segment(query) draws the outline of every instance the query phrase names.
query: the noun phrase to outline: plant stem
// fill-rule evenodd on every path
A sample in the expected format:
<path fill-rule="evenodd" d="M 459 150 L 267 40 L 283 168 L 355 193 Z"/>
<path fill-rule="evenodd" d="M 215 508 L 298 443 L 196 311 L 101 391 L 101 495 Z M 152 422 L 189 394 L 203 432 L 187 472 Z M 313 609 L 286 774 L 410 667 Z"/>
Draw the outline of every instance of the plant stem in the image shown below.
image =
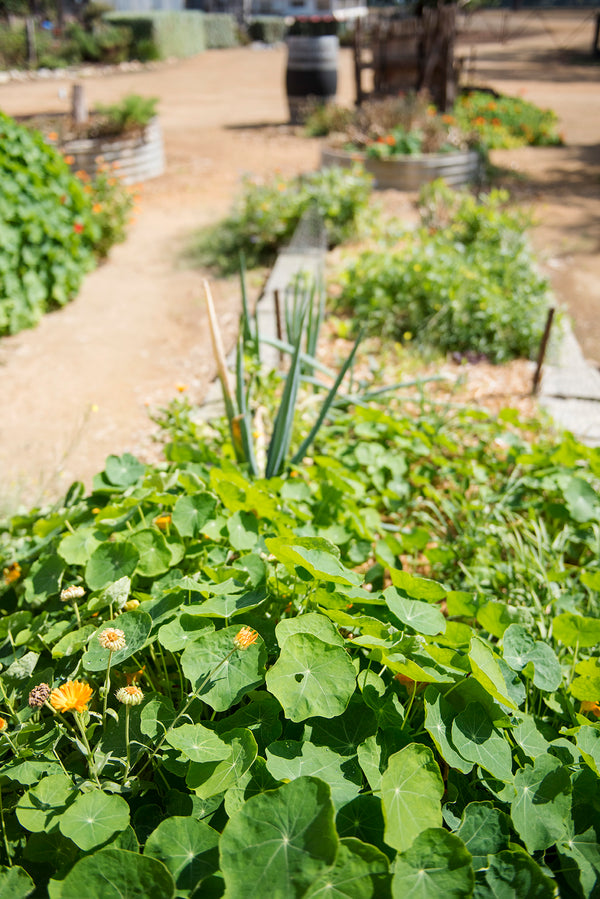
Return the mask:
<path fill-rule="evenodd" d="M 20 756 L 20 754 L 17 748 L 7 733 L 4 732 L 0 735 L 2 736 L 6 739 L 12 750 L 16 758 Z"/>
<path fill-rule="evenodd" d="M 81 713 L 75 712 L 74 716 L 82 738 L 82 740 L 87 751 L 88 770 L 91 778 L 94 780 L 97 786 L 101 788 L 101 785 L 94 765 L 92 751 L 81 718 Z"/>
<path fill-rule="evenodd" d="M 413 685 L 413 689 L 410 698 L 407 710 L 406 711 L 404 719 L 400 728 L 401 732 L 405 726 L 408 721 L 414 700 L 417 690 L 417 686 L 416 681 Z"/>
<path fill-rule="evenodd" d="M 12 868 L 12 860 L 9 846 L 6 833 L 2 792 L 0 788 L 0 820 L 1 824 L 3 841 L 7 859 L 8 866 Z"/>
<path fill-rule="evenodd" d="M 122 781 L 124 785 L 129 774 L 130 766 L 130 744 L 129 723 L 130 709 L 129 705 L 125 705 L 125 733 L 126 755 L 126 766 Z"/>
<path fill-rule="evenodd" d="M 72 603 L 72 606 L 77 620 L 77 624 L 80 629 L 81 626 L 81 621 L 80 614 L 77 603 L 76 601 Z"/>
<path fill-rule="evenodd" d="M 102 720 L 103 726 L 104 728 L 106 723 L 107 704 L 108 694 L 110 687 L 110 670 L 113 653 L 112 649 L 109 653 L 106 675 L 104 687 Z"/>

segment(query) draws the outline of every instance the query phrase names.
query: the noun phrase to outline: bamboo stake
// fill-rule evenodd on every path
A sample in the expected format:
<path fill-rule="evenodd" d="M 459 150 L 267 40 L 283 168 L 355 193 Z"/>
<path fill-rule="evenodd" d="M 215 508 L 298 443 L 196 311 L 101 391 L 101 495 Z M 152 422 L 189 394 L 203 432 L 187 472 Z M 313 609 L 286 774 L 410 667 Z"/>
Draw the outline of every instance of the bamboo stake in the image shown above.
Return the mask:
<path fill-rule="evenodd" d="M 218 376 L 222 386 L 223 396 L 228 418 L 231 424 L 236 414 L 234 393 L 227 365 L 221 334 L 216 315 L 210 286 L 207 279 L 203 279 L 203 283 L 206 299 L 209 321 L 209 326 L 214 357 L 216 362 Z"/>

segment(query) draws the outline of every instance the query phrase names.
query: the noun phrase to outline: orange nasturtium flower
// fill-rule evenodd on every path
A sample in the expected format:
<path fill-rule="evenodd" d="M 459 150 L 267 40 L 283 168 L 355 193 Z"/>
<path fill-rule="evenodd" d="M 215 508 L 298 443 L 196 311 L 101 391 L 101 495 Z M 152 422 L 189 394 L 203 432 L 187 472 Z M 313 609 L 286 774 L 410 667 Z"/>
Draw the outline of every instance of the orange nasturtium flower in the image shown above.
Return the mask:
<path fill-rule="evenodd" d="M 254 643 L 255 643 L 258 638 L 258 633 L 248 626 L 243 626 L 235 637 L 233 642 L 235 649 L 244 650 Z"/>
<path fill-rule="evenodd" d="M 75 157 L 71 155 L 64 155 L 64 160 L 67 165 L 72 165 L 75 161 Z"/>
<path fill-rule="evenodd" d="M 52 141 L 57 141 L 58 139 L 58 133 L 54 131 L 52 131 L 47 134 L 47 138 Z"/>
<path fill-rule="evenodd" d="M 0 732 L 2 732 L 7 729 L 8 725 L 8 723 L 6 719 L 0 716 Z"/>
<path fill-rule="evenodd" d="M 442 120 L 444 124 L 450 125 L 454 124 L 455 120 L 453 116 L 449 114 L 445 114 L 442 116 Z"/>
<path fill-rule="evenodd" d="M 58 711 L 68 711 L 85 712 L 93 693 L 92 688 L 86 683 L 79 681 L 69 681 L 60 687 L 53 689 L 50 695 L 50 702 L 53 708 Z"/>
<path fill-rule="evenodd" d="M 95 203 L 92 207 L 92 213 L 97 214 L 101 212 L 103 208 L 101 203 Z"/>
<path fill-rule="evenodd" d="M 385 139 L 385 141 L 388 145 L 393 146 L 397 143 L 394 136 L 392 135 L 388 135 Z"/>
<path fill-rule="evenodd" d="M 172 518 L 171 514 L 162 514 L 155 518 L 153 522 L 161 531 L 165 531 L 171 523 Z"/>
<path fill-rule="evenodd" d="M 582 701 L 580 708 L 580 713 L 585 713 L 590 712 L 596 716 L 600 718 L 600 702 L 596 701 Z"/>
<path fill-rule="evenodd" d="M 3 569 L 3 578 L 6 585 L 10 585 L 20 579 L 21 573 L 21 568 L 18 562 L 14 562 L 8 566 Z"/>

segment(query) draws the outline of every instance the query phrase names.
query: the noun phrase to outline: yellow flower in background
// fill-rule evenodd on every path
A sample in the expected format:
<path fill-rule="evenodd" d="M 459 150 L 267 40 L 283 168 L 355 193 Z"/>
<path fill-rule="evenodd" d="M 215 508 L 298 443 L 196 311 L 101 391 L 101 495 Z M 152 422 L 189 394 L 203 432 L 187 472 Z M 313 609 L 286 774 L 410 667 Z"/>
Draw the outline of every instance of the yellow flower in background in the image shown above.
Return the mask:
<path fill-rule="evenodd" d="M 6 585 L 10 585 L 20 579 L 21 573 L 21 568 L 18 562 L 14 562 L 8 566 L 3 569 L 3 578 Z"/>
<path fill-rule="evenodd" d="M 243 626 L 234 638 L 234 647 L 239 650 L 244 650 L 254 643 L 255 643 L 258 638 L 258 633 L 248 626 Z"/>
<path fill-rule="evenodd" d="M 58 711 L 74 711 L 82 713 L 86 711 L 90 700 L 93 694 L 92 688 L 86 683 L 79 681 L 67 681 L 62 687 L 56 688 L 50 693 L 50 702 L 53 708 Z"/>
<path fill-rule="evenodd" d="M 153 522 L 160 530 L 165 531 L 171 523 L 172 517 L 170 514 L 163 514 L 155 518 Z"/>
<path fill-rule="evenodd" d="M 596 701 L 582 701 L 580 708 L 580 713 L 586 713 L 590 712 L 597 717 L 600 717 L 600 702 Z"/>

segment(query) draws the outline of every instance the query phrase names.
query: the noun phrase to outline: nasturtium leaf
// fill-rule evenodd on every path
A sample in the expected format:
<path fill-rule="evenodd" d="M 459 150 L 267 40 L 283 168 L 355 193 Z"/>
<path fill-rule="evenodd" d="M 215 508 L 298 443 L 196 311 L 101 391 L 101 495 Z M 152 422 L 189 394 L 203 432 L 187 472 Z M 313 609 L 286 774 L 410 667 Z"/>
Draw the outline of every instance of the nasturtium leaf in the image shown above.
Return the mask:
<path fill-rule="evenodd" d="M 411 574 L 405 571 L 390 567 L 389 571 L 393 586 L 398 588 L 412 598 L 429 602 L 439 602 L 445 597 L 448 591 L 439 583 L 433 580 L 423 577 Z"/>
<path fill-rule="evenodd" d="M 334 811 L 328 786 L 317 778 L 302 777 L 275 790 L 252 797 L 228 821 L 223 831 L 220 843 L 221 864 L 227 893 L 232 896 L 246 896 L 249 884 L 255 896 L 267 896 L 271 899 L 292 899 L 302 897 L 317 878 L 334 864 L 339 844 L 334 825 Z"/>
<path fill-rule="evenodd" d="M 576 741 L 577 745 L 580 750 L 585 761 L 596 774 L 600 777 L 600 729 L 589 725 L 585 725 L 581 727 L 576 735 Z"/>
<path fill-rule="evenodd" d="M 76 863 L 63 880 L 50 880 L 48 887 L 49 899 L 130 899 L 175 899 L 175 884 L 171 874 L 164 864 L 156 859 L 121 849 L 107 848 L 82 858 Z"/>
<path fill-rule="evenodd" d="M 511 814 L 514 826 L 529 852 L 547 849 L 564 835 L 571 810 L 571 783 L 568 771 L 557 758 L 549 755 L 542 755 L 536 759 L 533 766 L 527 765 L 516 772 L 514 779 L 516 795 L 511 804 Z"/>
<path fill-rule="evenodd" d="M 480 703 L 473 702 L 457 715 L 452 724 L 452 740 L 458 752 L 466 759 L 482 767 L 499 780 L 510 782 L 512 778 L 512 755 L 510 747 L 502 733 L 496 730 L 485 709 Z"/>
<path fill-rule="evenodd" d="M 200 724 L 183 724 L 168 732 L 166 738 L 167 743 L 182 753 L 190 760 L 196 762 L 205 762 L 220 761 L 227 758 L 231 755 L 231 746 L 225 742 L 212 730 Z"/>
<path fill-rule="evenodd" d="M 97 629 L 95 625 L 85 625 L 85 626 L 69 633 L 62 637 L 52 648 L 52 658 L 62 658 L 73 654 L 82 650 L 87 643 L 89 638 Z"/>
<path fill-rule="evenodd" d="M 523 750 L 527 756 L 533 759 L 547 752 L 550 745 L 536 726 L 535 719 L 530 716 L 525 716 L 510 732 L 513 739 Z"/>
<path fill-rule="evenodd" d="M 542 641 L 536 641 L 532 635 L 522 626 L 513 624 L 508 627 L 503 636 L 503 659 L 515 671 L 522 671 L 530 661 L 534 665 L 533 682 L 536 687 L 548 692 L 554 692 L 560 685 L 562 678 L 561 668 L 557 658 L 549 644 Z"/>
<path fill-rule="evenodd" d="M 512 624 L 523 624 L 531 622 L 534 618 L 528 609 L 517 608 L 510 606 L 503 602 L 495 601 L 489 601 L 477 611 L 477 621 L 484 629 L 497 638 L 501 638 L 508 627 Z"/>
<path fill-rule="evenodd" d="M 131 589 L 131 579 L 126 576 L 120 578 L 106 587 L 96 596 L 88 601 L 88 611 L 95 611 L 110 606 L 114 609 L 122 609 L 129 597 Z"/>
<path fill-rule="evenodd" d="M 292 721 L 298 722 L 314 716 L 330 718 L 343 713 L 355 689 L 356 681 L 356 672 L 349 656 L 343 648 L 325 642 L 310 634 L 295 634 L 286 639 L 277 662 L 267 672 L 266 681 L 268 690 L 277 698 Z"/>
<path fill-rule="evenodd" d="M 147 839 L 144 849 L 144 855 L 157 859 L 167 867 L 175 880 L 178 896 L 187 896 L 195 892 L 204 879 L 219 869 L 218 843 L 220 834 L 203 821 L 198 821 L 191 817 L 170 817 L 160 823 Z"/>
<path fill-rule="evenodd" d="M 475 894 L 476 899 L 488 899 L 488 897 L 498 897 L 498 899 L 551 899 L 555 896 L 554 883 L 542 871 L 532 857 L 523 851 L 519 849 L 510 851 L 505 850 L 489 857 L 487 870 L 483 872 L 485 887 L 481 890 L 476 888 Z"/>
<path fill-rule="evenodd" d="M 351 837 L 341 839 L 335 862 L 332 868 L 318 878 L 304 895 L 305 899 L 388 899 L 390 895 L 389 863 L 387 858 L 380 850 L 357 839 Z"/>
<path fill-rule="evenodd" d="M 600 659 L 596 658 L 587 658 L 578 663 L 575 670 L 577 675 L 570 684 L 570 691 L 575 698 L 584 701 L 600 701 Z"/>
<path fill-rule="evenodd" d="M 469 653 L 469 659 L 471 663 L 473 678 L 479 682 L 490 696 L 497 701 L 513 709 L 517 707 L 510 697 L 508 689 L 500 667 L 498 659 L 485 641 L 479 637 L 474 636 L 471 641 Z"/>
<path fill-rule="evenodd" d="M 96 591 L 105 587 L 124 577 L 133 575 L 139 560 L 139 552 L 131 543 L 122 541 L 113 543 L 107 542 L 100 544 L 90 557 L 85 567 L 85 580 L 90 589 Z"/>
<path fill-rule="evenodd" d="M 85 565 L 94 551 L 106 538 L 104 534 L 96 528 L 92 527 L 85 528 L 80 527 L 73 534 L 69 533 L 63 538 L 58 546 L 57 552 L 68 565 Z"/>
<path fill-rule="evenodd" d="M 60 816 L 59 827 L 64 836 L 69 837 L 81 850 L 88 851 L 106 842 L 116 833 L 125 829 L 129 823 L 129 807 L 127 803 L 121 796 L 105 793 L 99 790 L 95 790 L 79 796 Z"/>
<path fill-rule="evenodd" d="M 244 552 L 254 549 L 258 540 L 258 522 L 256 516 L 249 511 L 237 510 L 227 521 L 227 530 L 232 547 L 239 552 Z"/>
<path fill-rule="evenodd" d="M 189 613 L 198 616 L 202 616 L 229 619 L 250 611 L 258 607 L 267 599 L 269 594 L 266 589 L 261 588 L 249 591 L 226 593 L 212 596 L 201 604 L 188 607 Z"/>
<path fill-rule="evenodd" d="M 466 899 L 473 894 L 474 877 L 471 854 L 459 837 L 441 828 L 428 828 L 417 835 L 410 848 L 400 852 L 395 861 L 392 885 L 392 894 L 395 899 Z"/>
<path fill-rule="evenodd" d="M 39 782 L 45 774 L 58 774 L 62 772 L 59 764 L 48 759 L 30 759 L 23 762 L 16 758 L 11 761 L 3 762 L 2 767 L 2 776 L 9 780 L 18 782 L 21 786 L 30 786 Z"/>
<path fill-rule="evenodd" d="M 16 815 L 22 826 L 27 830 L 35 832 L 50 831 L 58 824 L 58 819 L 69 803 L 75 799 L 76 791 L 70 778 L 63 774 L 52 774 L 42 778 L 37 785 L 30 788 L 19 800 L 16 807 Z"/>
<path fill-rule="evenodd" d="M 403 596 L 401 592 L 390 586 L 382 593 L 391 612 L 404 624 L 414 629 L 417 633 L 429 635 L 436 635 L 444 632 L 446 628 L 446 620 L 438 608 L 420 600 L 413 600 Z"/>
<path fill-rule="evenodd" d="M 193 615 L 183 613 L 178 617 L 160 627 L 157 634 L 159 644 L 169 651 L 174 652 L 182 650 L 201 635 L 214 631 L 214 623 Z"/>
<path fill-rule="evenodd" d="M 340 837 L 354 837 L 366 843 L 374 845 L 386 852 L 390 852 L 383 841 L 384 827 L 384 821 L 381 800 L 378 796 L 370 794 L 359 794 L 356 798 L 339 809 L 336 816 L 336 827 Z"/>
<path fill-rule="evenodd" d="M 366 706 L 360 694 L 354 694 L 345 712 L 341 715 L 331 719 L 317 718 L 313 721 L 309 720 L 305 726 L 304 737 L 317 745 L 327 746 L 334 751 L 342 755 L 355 755 L 360 744 L 370 736 L 374 735 L 377 731 L 378 727 L 376 716 L 370 708 Z"/>
<path fill-rule="evenodd" d="M 0 868 L 0 896 L 6 899 L 25 899 L 33 893 L 36 887 L 34 882 L 26 871 L 21 867 L 16 865 L 11 867 L 2 865 Z"/>
<path fill-rule="evenodd" d="M 266 760 L 258 755 L 250 769 L 237 779 L 226 791 L 224 801 L 225 810 L 229 817 L 239 810 L 246 801 L 253 796 L 267 791 L 277 789 L 282 783 L 275 779 L 268 770 Z"/>
<path fill-rule="evenodd" d="M 184 554 L 184 550 L 182 545 L 173 541 L 168 542 L 160 531 L 153 528 L 147 528 L 138 531 L 131 536 L 127 542 L 134 547 L 139 554 L 139 560 L 135 569 L 137 573 L 145 577 L 157 577 L 163 574 L 180 561 Z"/>
<path fill-rule="evenodd" d="M 356 761 L 340 755 L 326 746 L 316 746 L 306 740 L 300 741 L 285 740 L 273 743 L 267 749 L 267 767 L 274 779 L 289 781 L 304 776 L 318 777 L 329 785 L 331 792 L 331 798 L 336 808 L 343 806 L 357 795 L 362 785 L 362 773 Z"/>
<path fill-rule="evenodd" d="M 235 783 L 249 769 L 256 759 L 258 750 L 256 742 L 251 732 L 244 728 L 236 728 L 222 735 L 222 741 L 229 745 L 231 751 L 226 758 L 222 760 L 201 762 L 191 762 L 188 770 L 187 781 L 188 786 L 202 799 L 207 799 L 226 790 Z"/>
<path fill-rule="evenodd" d="M 196 537 L 201 531 L 206 522 L 214 516 L 217 501 L 213 495 L 207 492 L 198 492 L 193 495 L 180 497 L 175 504 L 172 515 L 172 523 L 182 537 Z"/>
<path fill-rule="evenodd" d="M 137 652 L 145 645 L 152 626 L 152 620 L 146 612 L 137 609 L 120 615 L 114 626 L 125 634 L 126 645 L 123 649 L 112 653 L 111 667 L 117 667 Z M 110 653 L 108 649 L 102 648 L 97 636 L 105 629 L 102 625 L 90 639 L 87 650 L 84 654 L 82 659 L 83 667 L 88 671 L 94 672 L 106 670 Z"/>
<path fill-rule="evenodd" d="M 389 758 L 388 766 L 381 779 L 381 793 L 385 822 L 385 840 L 387 844 L 401 852 L 410 847 L 416 837 L 423 831 L 432 827 L 440 827 L 442 822 L 441 801 L 444 791 L 444 785 L 440 771 L 431 749 L 421 744 L 412 743 Z"/>
<path fill-rule="evenodd" d="M 369 737 L 358 747 L 358 762 L 372 790 L 380 790 L 382 773 L 387 766 L 389 758 L 396 752 L 411 742 L 411 737 L 397 727 L 391 726 L 379 730 L 376 734 Z"/>
<path fill-rule="evenodd" d="M 600 826 L 591 825 L 584 831 L 571 836 L 557 846 L 559 856 L 561 863 L 561 879 L 579 895 L 594 897 L 598 891 L 600 872 Z"/>
<path fill-rule="evenodd" d="M 129 453 L 125 453 L 121 456 L 114 455 L 109 455 L 106 460 L 104 472 L 108 481 L 115 486 L 127 487 L 133 484 L 145 473 L 145 466 L 135 457 Z"/>
<path fill-rule="evenodd" d="M 281 648 L 287 639 L 294 634 L 311 634 L 326 643 L 331 643 L 332 645 L 345 646 L 344 638 L 328 618 L 318 613 L 312 612 L 307 614 L 281 620 L 277 625 L 275 629 L 278 642 Z"/>
<path fill-rule="evenodd" d="M 65 570 L 65 562 L 57 555 L 49 555 L 41 558 L 34 562 L 27 577 L 24 582 L 26 601 L 38 604 L 59 592 L 63 575 Z"/>
<path fill-rule="evenodd" d="M 588 482 L 578 477 L 573 477 L 564 491 L 564 496 L 570 515 L 575 521 L 583 523 L 598 518 L 600 511 L 600 498 L 596 492 Z"/>
<path fill-rule="evenodd" d="M 244 650 L 234 650 L 234 639 L 240 630 L 240 626 L 232 626 L 199 637 L 187 646 L 181 656 L 181 663 L 183 671 L 203 701 L 217 711 L 225 711 L 238 702 L 248 692 L 263 682 L 267 657 L 264 641 L 259 637 L 257 641 Z"/>
<path fill-rule="evenodd" d="M 294 574 L 297 568 L 302 568 L 316 580 L 344 585 L 359 586 L 363 579 L 351 570 L 344 567 L 339 560 L 339 550 L 323 538 L 299 538 L 291 545 L 282 538 L 266 538 L 265 543 L 268 550 Z"/>
<path fill-rule="evenodd" d="M 600 570 L 594 570 L 586 569 L 581 572 L 580 579 L 582 583 L 590 589 L 596 592 L 600 592 Z"/>
<path fill-rule="evenodd" d="M 507 849 L 511 838 L 509 817 L 489 801 L 483 802 L 471 802 L 464 809 L 460 825 L 456 831 L 456 835 L 461 838 L 472 857 L 472 863 L 475 871 L 487 867 L 488 855 L 494 855 L 503 850 Z"/>
<path fill-rule="evenodd" d="M 428 687 L 424 695 L 425 719 L 424 726 L 431 737 L 439 753 L 449 766 L 457 769 L 464 774 L 469 774 L 473 767 L 473 762 L 466 759 L 457 751 L 452 739 L 452 725 L 456 712 L 438 689 L 434 687 Z"/>
<path fill-rule="evenodd" d="M 600 620 L 568 612 L 565 612 L 554 618 L 552 624 L 553 637 L 570 647 L 574 647 L 578 644 L 580 648 L 592 647 L 600 642 Z"/>
<path fill-rule="evenodd" d="M 154 694 L 147 697 L 141 709 L 140 716 L 140 729 L 141 733 L 148 737 L 153 741 L 162 738 L 174 722 L 176 715 L 172 702 L 161 695 Z"/>

